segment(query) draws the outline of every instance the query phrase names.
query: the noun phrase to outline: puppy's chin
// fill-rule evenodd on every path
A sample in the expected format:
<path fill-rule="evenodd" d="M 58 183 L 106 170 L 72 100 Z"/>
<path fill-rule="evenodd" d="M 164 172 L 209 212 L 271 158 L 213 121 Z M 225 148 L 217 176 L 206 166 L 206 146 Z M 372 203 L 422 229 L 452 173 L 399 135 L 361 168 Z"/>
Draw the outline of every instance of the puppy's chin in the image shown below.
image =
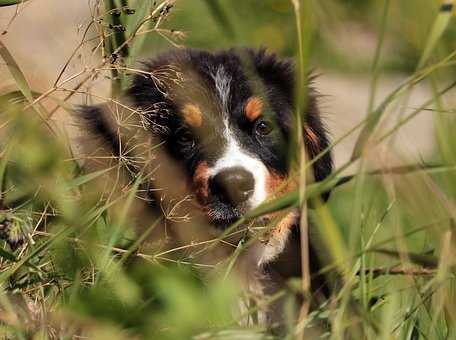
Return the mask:
<path fill-rule="evenodd" d="M 223 230 L 228 228 L 238 221 L 244 214 L 246 210 L 242 207 L 234 207 L 230 205 L 220 202 L 215 202 L 208 205 L 207 211 L 207 215 L 210 222 L 212 224 L 217 228 Z"/>
<path fill-rule="evenodd" d="M 211 204 L 206 211 L 209 222 L 219 230 L 225 230 L 231 227 L 243 217 L 248 210 L 248 209 L 244 207 L 234 208 L 228 205 L 221 203 L 217 204 Z M 248 223 L 243 223 L 235 228 L 232 232 L 237 232 L 241 235 L 243 229 L 245 232 L 246 224 L 249 224 L 251 227 L 248 233 L 257 232 L 262 233 L 265 229 L 270 228 L 269 224 L 271 220 L 270 216 L 262 216 L 255 219 L 254 223 L 249 223 L 253 221 L 248 221 Z"/>

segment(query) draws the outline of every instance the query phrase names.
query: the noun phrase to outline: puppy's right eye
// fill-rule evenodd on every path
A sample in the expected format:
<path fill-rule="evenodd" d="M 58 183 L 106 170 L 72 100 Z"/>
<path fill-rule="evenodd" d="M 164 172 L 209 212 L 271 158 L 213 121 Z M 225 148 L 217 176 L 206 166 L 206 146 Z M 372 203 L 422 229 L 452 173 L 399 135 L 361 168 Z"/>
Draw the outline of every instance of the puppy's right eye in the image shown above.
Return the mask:
<path fill-rule="evenodd" d="M 274 127 L 273 123 L 270 121 L 265 120 L 261 119 L 256 122 L 254 129 L 256 134 L 260 136 L 266 136 L 270 134 L 273 131 Z"/>

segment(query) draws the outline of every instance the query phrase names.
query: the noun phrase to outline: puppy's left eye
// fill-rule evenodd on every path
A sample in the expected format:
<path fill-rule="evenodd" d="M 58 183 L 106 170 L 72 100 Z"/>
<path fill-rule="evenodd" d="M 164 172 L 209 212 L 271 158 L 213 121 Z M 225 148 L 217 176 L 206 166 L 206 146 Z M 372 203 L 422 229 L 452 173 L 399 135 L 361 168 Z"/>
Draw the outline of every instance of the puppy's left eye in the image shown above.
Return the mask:
<path fill-rule="evenodd" d="M 270 134 L 273 131 L 274 127 L 273 123 L 270 121 L 260 119 L 255 123 L 254 130 L 257 135 L 262 136 L 266 136 Z"/>
<path fill-rule="evenodd" d="M 178 135 L 177 139 L 178 139 L 179 144 L 184 145 L 188 147 L 193 148 L 195 145 L 195 141 L 193 136 L 191 132 L 187 130 L 183 131 L 181 131 Z"/>

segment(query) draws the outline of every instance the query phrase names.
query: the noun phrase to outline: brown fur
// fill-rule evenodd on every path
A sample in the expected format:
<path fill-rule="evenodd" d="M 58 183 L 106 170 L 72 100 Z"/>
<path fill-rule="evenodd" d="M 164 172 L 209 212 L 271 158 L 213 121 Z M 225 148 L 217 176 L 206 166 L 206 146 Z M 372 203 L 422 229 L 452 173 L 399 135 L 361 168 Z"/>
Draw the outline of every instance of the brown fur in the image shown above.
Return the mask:
<path fill-rule="evenodd" d="M 280 175 L 274 172 L 269 169 L 269 175 L 267 179 L 267 191 L 269 199 L 286 193 L 291 191 L 297 187 L 297 184 L 295 180 L 288 178 L 290 177 Z"/>
<path fill-rule="evenodd" d="M 314 150 L 319 150 L 320 148 L 319 138 L 317 136 L 310 126 L 306 125 L 304 125 L 304 128 L 305 134 L 313 149 Z"/>
<path fill-rule="evenodd" d="M 196 128 L 201 126 L 203 122 L 203 117 L 202 113 L 200 109 L 197 105 L 193 104 L 185 104 L 182 110 L 183 117 L 186 123 L 190 125 L 192 127 Z"/>
<path fill-rule="evenodd" d="M 207 162 L 203 161 L 197 165 L 193 178 L 193 186 L 197 196 L 200 202 L 206 202 L 209 194 L 208 181 L 209 175 L 208 170 L 209 168 Z"/>

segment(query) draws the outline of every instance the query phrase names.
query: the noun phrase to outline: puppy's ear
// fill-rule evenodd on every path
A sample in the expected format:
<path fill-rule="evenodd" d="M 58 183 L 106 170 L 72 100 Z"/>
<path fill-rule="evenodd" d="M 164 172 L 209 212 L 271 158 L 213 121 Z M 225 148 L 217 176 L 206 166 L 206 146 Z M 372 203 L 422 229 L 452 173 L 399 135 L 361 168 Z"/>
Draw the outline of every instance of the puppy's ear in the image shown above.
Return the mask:
<path fill-rule="evenodd" d="M 166 72 L 160 73 L 161 68 L 165 69 L 168 65 L 159 63 L 159 61 L 150 61 L 141 65 L 142 72 L 135 74 L 132 78 L 130 87 L 126 91 L 126 95 L 135 107 L 143 110 L 144 111 L 152 109 L 154 105 L 167 102 L 165 94 L 167 89 L 166 86 Z"/>
<path fill-rule="evenodd" d="M 316 157 L 320 157 L 313 163 L 313 173 L 316 182 L 321 181 L 328 177 L 331 173 L 333 168 L 333 162 L 331 152 L 327 149 L 330 144 L 327 131 L 322 121 L 320 112 L 317 103 L 317 97 L 315 94 L 313 89 L 309 88 L 308 91 L 309 92 L 307 106 L 307 111 L 305 117 L 305 123 L 303 127 L 303 135 L 305 139 L 306 148 L 311 160 Z M 323 193 L 321 196 L 324 201 L 328 200 L 330 195 L 330 191 Z"/>
<path fill-rule="evenodd" d="M 89 139 L 87 143 L 95 140 L 100 143 L 108 149 L 114 154 L 118 153 L 120 142 L 120 137 L 116 132 L 115 123 L 112 116 L 108 114 L 109 109 L 108 105 L 99 105 L 97 106 L 79 106 L 76 110 L 79 120 L 79 124 L 87 139 Z M 83 142 L 84 147 L 87 142 Z"/>
<path fill-rule="evenodd" d="M 140 128 L 143 124 L 142 115 L 125 101 L 122 103 L 116 101 L 92 106 L 80 106 L 76 109 L 77 125 L 79 125 L 80 133 L 78 144 L 80 147 L 81 157 L 84 161 L 84 166 L 90 169 L 94 169 L 111 167 L 116 163 L 120 164 L 127 170 L 131 172 L 137 171 L 134 159 L 135 155 L 134 146 L 143 144 L 148 141 L 147 136 L 149 135 L 146 130 Z"/>
<path fill-rule="evenodd" d="M 249 50 L 257 72 L 267 86 L 266 90 L 271 93 L 275 94 L 270 103 L 273 108 L 277 113 L 281 121 L 288 125 L 291 131 L 294 122 L 289 112 L 284 113 L 284 106 L 294 108 L 295 90 L 295 74 L 293 62 L 289 59 L 283 59 L 279 58 L 274 54 L 269 54 L 263 49 L 257 51 Z M 322 121 L 317 99 L 318 95 L 311 85 L 315 77 L 309 77 L 309 86 L 307 91 L 307 95 L 304 130 L 303 133 L 305 140 L 307 152 L 312 159 L 316 157 L 329 146 L 329 141 L 327 132 Z M 331 174 L 333 166 L 331 153 L 328 150 L 324 155 L 320 155 L 318 160 L 313 165 L 314 177 L 316 181 L 322 181 Z M 325 200 L 329 198 L 329 192 L 322 195 Z M 272 92 L 270 88 L 275 89 Z"/>

